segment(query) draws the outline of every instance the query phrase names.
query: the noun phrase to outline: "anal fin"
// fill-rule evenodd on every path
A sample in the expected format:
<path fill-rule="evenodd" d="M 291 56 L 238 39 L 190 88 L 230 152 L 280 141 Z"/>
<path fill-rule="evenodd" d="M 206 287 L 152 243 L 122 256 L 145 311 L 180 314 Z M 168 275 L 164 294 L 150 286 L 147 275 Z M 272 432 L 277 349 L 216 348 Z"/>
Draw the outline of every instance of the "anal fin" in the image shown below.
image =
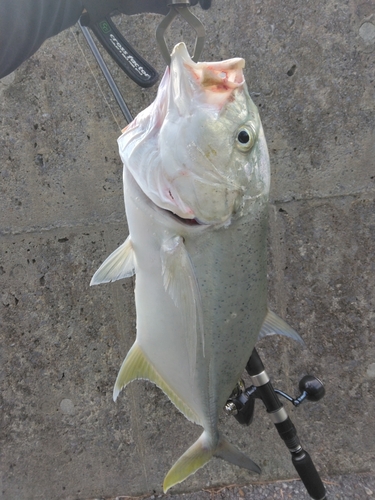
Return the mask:
<path fill-rule="evenodd" d="M 135 342 L 126 357 L 119 371 L 115 384 L 113 392 L 113 398 L 115 402 L 122 389 L 130 382 L 137 379 L 142 379 L 149 380 L 160 388 L 169 398 L 174 405 L 191 421 L 195 423 L 200 423 L 200 419 L 190 407 L 177 395 L 173 389 L 163 378 L 157 371 L 144 353 L 140 346 Z"/>

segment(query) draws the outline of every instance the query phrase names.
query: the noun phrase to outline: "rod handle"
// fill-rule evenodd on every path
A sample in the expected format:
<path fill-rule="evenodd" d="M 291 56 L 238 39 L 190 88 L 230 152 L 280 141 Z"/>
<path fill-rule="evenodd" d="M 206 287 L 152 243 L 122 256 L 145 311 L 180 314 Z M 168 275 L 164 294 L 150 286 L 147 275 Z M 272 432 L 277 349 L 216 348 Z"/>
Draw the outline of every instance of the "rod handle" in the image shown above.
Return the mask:
<path fill-rule="evenodd" d="M 322 481 L 316 469 L 310 456 L 304 449 L 292 453 L 292 462 L 295 468 L 306 488 L 310 496 L 315 500 L 327 500 L 326 491 Z"/>

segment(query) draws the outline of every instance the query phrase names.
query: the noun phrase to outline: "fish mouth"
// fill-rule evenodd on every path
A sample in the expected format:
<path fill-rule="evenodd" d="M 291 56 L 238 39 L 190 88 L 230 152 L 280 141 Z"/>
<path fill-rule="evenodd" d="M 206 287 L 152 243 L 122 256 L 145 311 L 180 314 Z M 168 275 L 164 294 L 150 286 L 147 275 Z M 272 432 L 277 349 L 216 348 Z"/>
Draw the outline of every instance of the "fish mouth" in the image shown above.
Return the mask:
<path fill-rule="evenodd" d="M 205 228 L 221 227 L 229 224 L 232 218 L 233 214 L 231 214 L 223 220 L 207 221 L 203 221 L 196 217 L 190 218 L 186 218 L 182 217 L 171 210 L 160 206 L 143 193 L 147 199 L 149 205 L 153 207 L 153 209 L 157 211 L 165 217 L 182 225 L 191 228 L 191 229 L 202 230 Z"/>
<path fill-rule="evenodd" d="M 202 230 L 205 228 L 214 228 L 214 227 L 218 228 L 230 224 L 232 216 L 229 217 L 224 220 L 217 221 L 213 222 L 204 222 L 196 218 L 184 218 L 167 209 L 160 209 L 160 207 L 157 207 L 161 210 L 169 217 L 181 224 L 193 228 L 201 228 Z"/>
<path fill-rule="evenodd" d="M 192 226 L 203 226 L 208 224 L 206 224 L 201 222 L 197 219 L 195 218 L 191 219 L 183 218 L 177 215 L 171 211 L 163 209 L 166 212 L 172 217 L 179 222 L 185 225 Z"/>

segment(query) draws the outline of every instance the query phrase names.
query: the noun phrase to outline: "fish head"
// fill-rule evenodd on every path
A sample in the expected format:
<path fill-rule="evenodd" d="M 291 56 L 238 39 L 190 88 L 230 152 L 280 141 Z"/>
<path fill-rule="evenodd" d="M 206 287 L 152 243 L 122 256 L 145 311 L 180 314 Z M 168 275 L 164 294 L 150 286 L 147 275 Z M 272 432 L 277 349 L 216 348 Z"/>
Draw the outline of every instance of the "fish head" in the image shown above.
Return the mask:
<path fill-rule="evenodd" d="M 270 178 L 268 152 L 258 112 L 249 95 L 243 74 L 244 60 L 237 58 L 211 63 L 196 63 L 192 61 L 185 45 L 181 42 L 173 50 L 170 64 L 160 85 L 157 98 L 138 124 L 143 123 L 142 142 L 152 138 L 153 150 L 149 157 L 148 172 L 141 175 L 138 162 L 131 171 L 145 193 L 159 207 L 170 211 L 184 219 L 193 219 L 202 224 L 220 224 L 244 214 L 256 197 L 268 195 Z"/>

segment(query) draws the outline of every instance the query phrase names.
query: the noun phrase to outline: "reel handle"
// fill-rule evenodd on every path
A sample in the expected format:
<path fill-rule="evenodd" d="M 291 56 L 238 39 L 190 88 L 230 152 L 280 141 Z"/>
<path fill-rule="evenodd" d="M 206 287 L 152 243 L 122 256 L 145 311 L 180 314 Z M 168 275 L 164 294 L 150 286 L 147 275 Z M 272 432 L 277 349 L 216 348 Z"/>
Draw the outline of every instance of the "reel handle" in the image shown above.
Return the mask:
<path fill-rule="evenodd" d="M 306 375 L 300 380 L 299 385 L 299 389 L 302 393 L 299 399 L 303 397 L 303 399 L 307 399 L 309 401 L 314 402 L 318 401 L 324 397 L 325 393 L 325 389 L 320 379 L 311 375 Z"/>

